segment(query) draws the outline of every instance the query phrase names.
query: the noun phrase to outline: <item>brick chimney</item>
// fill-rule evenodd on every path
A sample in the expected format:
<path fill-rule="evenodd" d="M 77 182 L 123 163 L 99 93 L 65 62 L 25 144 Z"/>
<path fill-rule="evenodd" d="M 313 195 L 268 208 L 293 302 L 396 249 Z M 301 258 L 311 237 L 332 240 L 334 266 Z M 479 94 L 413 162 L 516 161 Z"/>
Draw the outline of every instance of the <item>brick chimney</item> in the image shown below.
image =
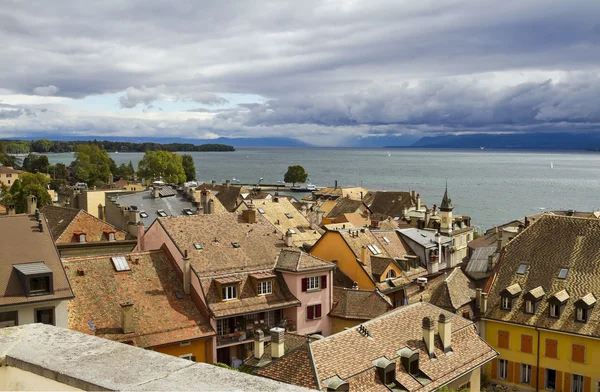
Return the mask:
<path fill-rule="evenodd" d="M 144 223 L 142 221 L 138 221 L 136 229 L 137 229 L 137 251 L 144 251 L 145 249 L 144 241 L 145 229 Z"/>
<path fill-rule="evenodd" d="M 184 256 L 182 260 L 183 286 L 185 295 L 186 294 L 190 294 L 191 278 L 191 270 L 190 259 L 188 254 L 188 250 L 184 250 Z"/>
<path fill-rule="evenodd" d="M 443 313 L 439 315 L 438 326 L 438 331 L 440 338 L 442 342 L 443 349 L 445 353 L 452 351 L 451 344 L 451 318 Z"/>
<path fill-rule="evenodd" d="M 264 355 L 264 343 L 265 339 L 263 331 L 260 329 L 256 329 L 254 332 L 254 351 L 253 349 L 254 358 L 259 359 Z"/>
<path fill-rule="evenodd" d="M 277 327 L 270 329 L 271 339 L 271 354 L 272 358 L 279 358 L 283 356 L 285 352 L 284 344 L 285 334 L 285 329 Z"/>
<path fill-rule="evenodd" d="M 120 304 L 122 312 L 122 325 L 123 333 L 126 334 L 134 332 L 133 325 L 133 303 L 128 301 Z"/>
<path fill-rule="evenodd" d="M 423 340 L 426 346 L 426 349 L 429 356 L 431 358 L 434 352 L 434 336 L 435 338 L 433 320 L 429 317 L 424 317 L 422 321 Z"/>
<path fill-rule="evenodd" d="M 31 195 L 27 196 L 27 214 L 30 215 L 34 215 L 37 207 L 37 199 L 34 195 Z"/>
<path fill-rule="evenodd" d="M 254 204 L 250 202 L 247 206 L 247 209 L 242 212 L 243 219 L 247 222 L 247 223 L 252 224 L 256 222 L 256 208 Z"/>

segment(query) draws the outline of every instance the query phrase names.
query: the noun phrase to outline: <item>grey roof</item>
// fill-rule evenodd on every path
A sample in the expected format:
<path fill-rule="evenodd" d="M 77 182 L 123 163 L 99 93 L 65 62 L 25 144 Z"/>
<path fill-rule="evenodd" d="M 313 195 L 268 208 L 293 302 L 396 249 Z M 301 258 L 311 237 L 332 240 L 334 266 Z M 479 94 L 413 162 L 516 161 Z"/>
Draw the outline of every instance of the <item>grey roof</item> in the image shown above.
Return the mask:
<path fill-rule="evenodd" d="M 98 390 L 133 391 L 142 390 L 165 391 L 187 391 L 192 390 L 217 391 L 307 391 L 307 389 L 203 363 L 196 363 L 191 361 L 58 327 L 41 324 L 28 324 L 22 326 L 0 329 L 0 351 L 3 355 L 2 362 L 8 366 L 31 372 L 54 382 L 85 390 Z"/>
<path fill-rule="evenodd" d="M 14 268 L 24 275 L 31 275 L 42 274 L 53 273 L 44 262 L 32 262 L 34 263 L 29 263 L 13 265 L 13 269 Z"/>
<path fill-rule="evenodd" d="M 476 248 L 471 257 L 467 265 L 466 270 L 467 273 L 484 273 L 488 271 L 489 256 L 494 254 L 494 263 L 498 257 L 496 253 L 497 247 L 495 246 L 488 246 L 486 247 L 482 247 Z"/>
<path fill-rule="evenodd" d="M 414 228 L 409 229 L 403 229 L 397 230 L 400 234 L 425 247 L 426 248 L 437 246 L 436 237 L 435 239 L 436 231 L 423 230 Z M 441 243 L 444 244 L 449 243 L 452 241 L 450 237 L 441 236 Z"/>
<path fill-rule="evenodd" d="M 153 198 L 152 191 L 145 191 L 133 193 L 116 195 L 116 202 L 122 206 L 136 206 L 140 212 L 147 212 L 148 218 L 139 217 L 147 229 L 158 216 L 157 210 L 164 210 L 170 216 L 187 216 L 183 209 L 191 209 L 195 211 L 193 204 L 184 196 L 180 194 L 170 197 Z"/>

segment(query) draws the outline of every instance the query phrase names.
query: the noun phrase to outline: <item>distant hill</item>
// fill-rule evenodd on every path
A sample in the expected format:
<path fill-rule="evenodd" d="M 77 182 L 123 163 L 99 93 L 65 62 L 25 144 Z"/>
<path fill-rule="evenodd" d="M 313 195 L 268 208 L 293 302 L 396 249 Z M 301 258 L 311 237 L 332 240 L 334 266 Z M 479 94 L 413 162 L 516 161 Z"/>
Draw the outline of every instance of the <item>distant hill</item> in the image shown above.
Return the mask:
<path fill-rule="evenodd" d="M 482 147 L 494 149 L 517 149 L 540 150 L 597 150 L 600 146 L 600 134 L 594 133 L 524 133 L 522 134 L 480 134 L 458 135 L 429 136 L 422 138 L 412 145 L 412 147 L 431 148 L 478 148 Z"/>

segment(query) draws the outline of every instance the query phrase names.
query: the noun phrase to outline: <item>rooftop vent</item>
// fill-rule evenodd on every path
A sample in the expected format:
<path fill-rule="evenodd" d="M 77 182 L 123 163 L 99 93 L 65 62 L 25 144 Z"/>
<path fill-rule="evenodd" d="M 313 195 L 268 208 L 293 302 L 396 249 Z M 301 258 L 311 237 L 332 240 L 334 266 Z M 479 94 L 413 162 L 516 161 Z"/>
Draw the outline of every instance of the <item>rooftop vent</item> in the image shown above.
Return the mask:
<path fill-rule="evenodd" d="M 365 337 L 372 337 L 372 336 L 369 331 L 363 324 L 359 325 L 358 330 L 361 335 Z"/>
<path fill-rule="evenodd" d="M 233 242 L 231 243 L 234 249 L 235 248 L 240 248 L 240 246 L 241 246 L 239 242 Z"/>

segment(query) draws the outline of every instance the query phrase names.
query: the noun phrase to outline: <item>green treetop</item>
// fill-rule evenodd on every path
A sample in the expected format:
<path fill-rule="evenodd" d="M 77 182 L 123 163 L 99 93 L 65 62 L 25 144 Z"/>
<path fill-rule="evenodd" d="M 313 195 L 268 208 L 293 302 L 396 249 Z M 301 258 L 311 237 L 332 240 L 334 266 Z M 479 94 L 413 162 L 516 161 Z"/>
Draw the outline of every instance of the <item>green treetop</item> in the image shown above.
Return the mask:
<path fill-rule="evenodd" d="M 182 162 L 186 178 L 186 181 L 193 181 L 196 177 L 196 171 L 194 161 L 192 156 L 188 154 L 184 154 L 183 156 L 182 154 Z"/>
<path fill-rule="evenodd" d="M 140 161 L 138 165 L 138 177 L 144 178 L 151 181 L 156 180 L 162 180 L 168 183 L 179 184 L 186 181 L 186 175 L 183 166 L 183 158 L 178 154 L 167 151 L 160 151 L 146 151 L 145 155 Z"/>
<path fill-rule="evenodd" d="M 305 170 L 301 165 L 292 165 L 294 166 L 289 166 L 287 171 L 284 176 L 284 180 L 287 184 L 291 182 L 295 186 L 296 183 L 303 183 L 307 181 L 308 175 Z"/>
<path fill-rule="evenodd" d="M 31 173 L 23 173 L 12 185 L 9 192 L 5 192 L 2 196 L 2 205 L 7 206 L 14 203 L 17 213 L 25 213 L 27 210 L 27 197 L 30 195 L 34 195 L 37 199 L 37 207 L 40 208 L 53 202 L 48 192 L 48 185 L 50 181 L 49 177 L 40 173 L 35 174 Z"/>
<path fill-rule="evenodd" d="M 75 171 L 75 178 L 79 181 L 87 183 L 88 186 L 98 186 L 108 182 L 110 176 L 112 176 L 112 170 L 116 170 L 116 165 L 105 150 L 101 150 L 97 145 L 80 145 L 76 148 L 74 165 Z"/>

